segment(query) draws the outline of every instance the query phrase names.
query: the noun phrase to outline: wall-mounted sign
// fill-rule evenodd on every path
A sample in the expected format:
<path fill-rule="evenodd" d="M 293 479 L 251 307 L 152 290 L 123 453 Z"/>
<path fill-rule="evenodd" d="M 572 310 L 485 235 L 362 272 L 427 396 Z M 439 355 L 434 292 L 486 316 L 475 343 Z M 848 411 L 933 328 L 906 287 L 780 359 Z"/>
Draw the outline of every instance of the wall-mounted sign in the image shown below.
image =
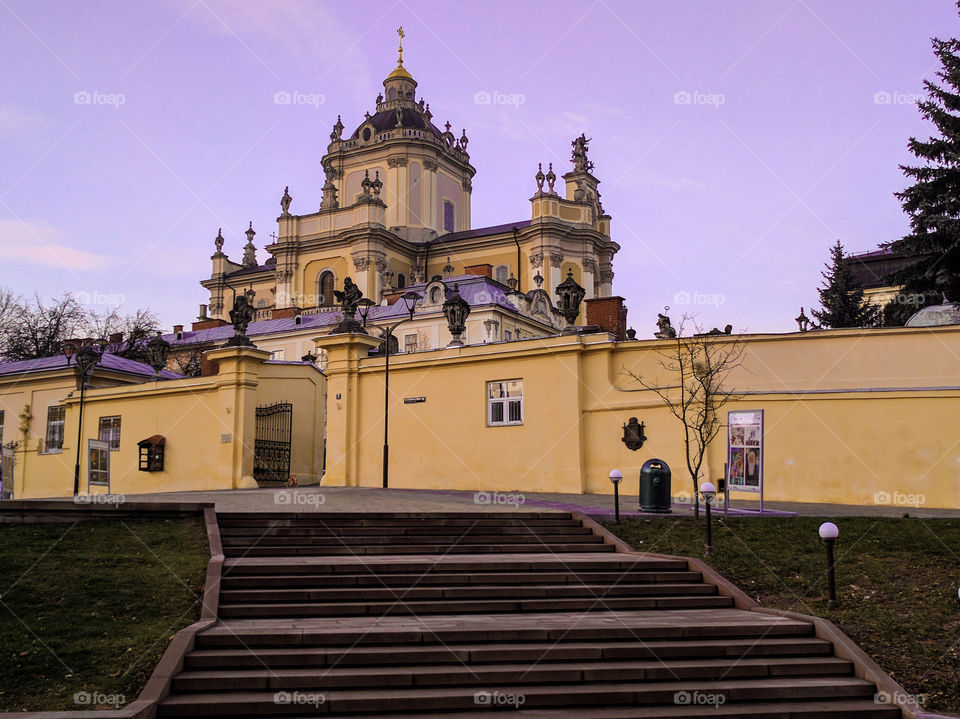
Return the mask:
<path fill-rule="evenodd" d="M 422 403 L 426 401 L 426 396 L 418 396 L 416 397 L 408 397 L 404 398 L 404 404 L 411 404 Z"/>
<path fill-rule="evenodd" d="M 757 492 L 762 496 L 763 478 L 763 410 L 728 412 L 728 440 L 727 485 L 730 490 Z"/>

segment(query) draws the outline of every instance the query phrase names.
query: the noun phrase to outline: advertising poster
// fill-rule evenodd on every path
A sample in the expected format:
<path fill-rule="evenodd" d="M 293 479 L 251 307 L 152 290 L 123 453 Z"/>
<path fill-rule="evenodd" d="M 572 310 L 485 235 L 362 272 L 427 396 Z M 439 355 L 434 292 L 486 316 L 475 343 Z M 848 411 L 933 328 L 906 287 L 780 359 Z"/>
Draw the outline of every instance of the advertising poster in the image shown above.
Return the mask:
<path fill-rule="evenodd" d="M 763 470 L 763 411 L 728 411 L 728 447 L 727 486 L 732 490 L 755 492 L 762 492 Z"/>

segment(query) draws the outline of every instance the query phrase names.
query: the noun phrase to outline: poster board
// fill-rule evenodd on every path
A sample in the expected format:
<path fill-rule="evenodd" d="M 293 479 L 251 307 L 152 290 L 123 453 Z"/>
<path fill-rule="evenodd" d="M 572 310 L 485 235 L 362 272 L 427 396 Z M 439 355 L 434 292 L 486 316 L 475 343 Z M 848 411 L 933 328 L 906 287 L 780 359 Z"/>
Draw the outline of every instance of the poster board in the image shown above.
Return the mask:
<path fill-rule="evenodd" d="M 751 410 L 747 411 L 728 411 L 727 472 L 726 482 L 728 490 L 760 493 L 762 503 L 763 484 L 763 465 L 764 443 L 763 430 L 764 414 L 763 410 Z"/>

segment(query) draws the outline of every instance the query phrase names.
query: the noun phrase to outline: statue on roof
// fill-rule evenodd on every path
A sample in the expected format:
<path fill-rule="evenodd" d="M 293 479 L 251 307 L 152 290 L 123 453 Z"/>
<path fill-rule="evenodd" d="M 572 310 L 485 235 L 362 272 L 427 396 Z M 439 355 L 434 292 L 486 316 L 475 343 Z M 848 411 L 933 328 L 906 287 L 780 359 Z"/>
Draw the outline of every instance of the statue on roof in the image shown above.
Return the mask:
<path fill-rule="evenodd" d="M 658 312 L 658 319 L 657 323 L 658 329 L 654 336 L 658 339 L 672 339 L 676 338 L 676 331 L 671 322 L 669 316 Z"/>
<path fill-rule="evenodd" d="M 341 117 L 338 115 L 337 121 L 332 130 L 330 137 L 331 141 L 339 141 L 343 138 L 341 136 L 345 125 L 342 124 Z"/>
<path fill-rule="evenodd" d="M 353 318 L 357 310 L 359 301 L 362 297 L 362 293 L 358 286 L 353 282 L 351 277 L 344 278 L 344 290 L 340 291 L 334 290 L 335 299 L 341 304 L 341 310 L 346 318 Z"/>
<path fill-rule="evenodd" d="M 571 143 L 573 147 L 572 156 L 572 160 L 575 172 L 590 172 L 593 168 L 593 163 L 587 158 L 588 146 L 590 139 L 585 137 L 585 133 L 583 133 Z"/>
<path fill-rule="evenodd" d="M 217 255 L 222 255 L 222 249 L 225 241 L 222 235 L 222 228 L 218 228 L 218 233 L 215 239 L 215 246 Z"/>
<path fill-rule="evenodd" d="M 289 216 L 289 208 L 292 201 L 292 198 L 289 193 L 289 188 L 290 187 L 286 186 L 282 197 L 280 203 L 283 216 Z"/>
<path fill-rule="evenodd" d="M 246 335 L 247 328 L 254 317 L 254 309 L 253 302 L 255 295 L 255 291 L 251 288 L 235 296 L 233 306 L 229 313 L 230 320 L 234 328 L 234 336 L 227 341 L 226 346 L 254 346 L 253 342 Z"/>

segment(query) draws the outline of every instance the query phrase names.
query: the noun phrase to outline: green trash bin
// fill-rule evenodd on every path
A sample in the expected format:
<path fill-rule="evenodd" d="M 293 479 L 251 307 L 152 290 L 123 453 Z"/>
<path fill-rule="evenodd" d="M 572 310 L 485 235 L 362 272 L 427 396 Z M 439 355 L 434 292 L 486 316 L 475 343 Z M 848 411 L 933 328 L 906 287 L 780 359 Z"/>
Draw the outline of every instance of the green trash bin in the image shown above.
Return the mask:
<path fill-rule="evenodd" d="M 641 469 L 639 487 L 639 499 L 640 511 L 652 513 L 671 513 L 671 472 L 667 463 L 659 459 L 650 459 L 643 464 Z"/>

